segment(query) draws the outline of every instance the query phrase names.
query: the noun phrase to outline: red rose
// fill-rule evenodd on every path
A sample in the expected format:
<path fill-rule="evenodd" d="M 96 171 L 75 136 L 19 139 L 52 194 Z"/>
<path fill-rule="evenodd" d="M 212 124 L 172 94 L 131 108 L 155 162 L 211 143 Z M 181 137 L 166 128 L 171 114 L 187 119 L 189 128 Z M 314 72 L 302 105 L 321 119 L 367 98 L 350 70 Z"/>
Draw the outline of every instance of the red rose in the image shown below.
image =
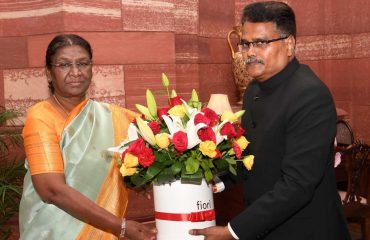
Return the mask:
<path fill-rule="evenodd" d="M 234 127 L 230 122 L 226 122 L 222 127 L 220 131 L 221 136 L 222 135 L 226 135 L 229 139 L 230 138 L 234 137 L 236 132 L 235 131 Z"/>
<path fill-rule="evenodd" d="M 207 125 L 208 126 L 210 125 L 210 121 L 204 114 L 198 113 L 197 115 L 196 113 L 194 120 L 194 124 L 196 125 L 200 123 L 203 123 Z"/>
<path fill-rule="evenodd" d="M 216 125 L 219 119 L 219 117 L 212 109 L 208 108 L 204 108 L 203 110 L 202 108 L 202 111 L 205 115 L 210 121 L 210 127 L 212 127 Z"/>
<path fill-rule="evenodd" d="M 151 129 L 152 130 L 154 135 L 158 133 L 159 133 L 160 129 L 160 123 L 156 121 L 151 121 L 153 122 L 149 122 L 148 125 Z"/>
<path fill-rule="evenodd" d="M 155 157 L 153 154 L 152 149 L 145 147 L 142 153 L 138 156 L 138 160 L 141 166 L 146 167 L 148 167 L 154 163 Z"/>
<path fill-rule="evenodd" d="M 175 149 L 181 152 L 185 151 L 187 149 L 188 141 L 187 134 L 185 132 L 179 131 L 174 134 L 172 139 L 171 141 L 174 145 Z"/>
<path fill-rule="evenodd" d="M 127 151 L 128 152 L 136 156 L 137 156 L 142 152 L 144 151 L 144 148 L 146 148 L 144 140 L 142 138 L 138 138 L 138 139 L 131 143 L 128 148 Z"/>
<path fill-rule="evenodd" d="M 170 104 L 172 107 L 177 105 L 181 105 L 183 104 L 182 99 L 181 97 L 177 96 L 176 97 L 170 98 Z"/>
<path fill-rule="evenodd" d="M 235 134 L 235 138 L 238 138 L 244 135 L 245 131 L 241 126 L 240 124 L 235 124 L 234 122 L 234 126 L 236 130 Z"/>
<path fill-rule="evenodd" d="M 162 115 L 166 115 L 167 117 L 169 108 L 161 108 L 157 110 L 157 115 L 162 122 L 163 118 Z"/>
<path fill-rule="evenodd" d="M 221 153 L 219 149 L 214 150 L 216 151 L 216 157 L 215 155 L 214 159 L 218 159 L 222 157 Z"/>
<path fill-rule="evenodd" d="M 234 152 L 235 152 L 235 155 L 237 159 L 240 159 L 241 157 L 242 152 L 240 147 L 234 142 L 232 144 Z"/>
<path fill-rule="evenodd" d="M 207 127 L 199 129 L 197 135 L 198 133 L 199 138 L 203 141 L 205 141 L 209 140 L 214 142 L 215 144 L 216 142 L 216 136 L 213 130 L 209 127 Z"/>

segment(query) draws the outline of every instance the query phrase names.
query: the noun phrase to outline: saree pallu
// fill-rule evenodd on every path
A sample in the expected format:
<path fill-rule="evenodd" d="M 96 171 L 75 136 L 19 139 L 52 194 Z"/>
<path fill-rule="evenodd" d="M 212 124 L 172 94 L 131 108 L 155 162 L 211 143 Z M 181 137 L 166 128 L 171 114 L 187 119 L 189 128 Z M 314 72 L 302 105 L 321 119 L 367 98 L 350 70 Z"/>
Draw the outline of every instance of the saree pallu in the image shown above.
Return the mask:
<path fill-rule="evenodd" d="M 127 206 L 127 193 L 122 181 L 117 164 L 117 155 L 109 154 L 106 149 L 119 144 L 127 134 L 128 124 L 136 117 L 134 113 L 118 107 L 89 100 L 79 113 L 67 125 L 63 130 L 60 142 L 60 147 L 63 159 L 66 184 L 75 189 L 113 214 L 119 217 L 123 217 Z M 21 239 L 28 240 L 36 239 L 40 240 L 47 239 L 63 240 L 80 239 L 118 239 L 113 235 L 95 228 L 73 217 L 54 205 L 44 203 L 35 190 L 31 180 L 30 171 L 27 171 L 24 181 L 24 188 L 20 206 L 20 229 Z"/>

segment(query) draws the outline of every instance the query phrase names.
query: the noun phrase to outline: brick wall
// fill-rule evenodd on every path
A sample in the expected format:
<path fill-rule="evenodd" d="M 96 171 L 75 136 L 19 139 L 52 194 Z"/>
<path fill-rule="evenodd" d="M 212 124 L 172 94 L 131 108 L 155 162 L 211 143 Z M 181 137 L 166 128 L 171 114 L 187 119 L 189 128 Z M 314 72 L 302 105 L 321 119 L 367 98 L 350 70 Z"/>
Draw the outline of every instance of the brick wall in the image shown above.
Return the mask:
<path fill-rule="evenodd" d="M 232 76 L 230 54 L 225 38 L 228 31 L 240 21 L 240 13 L 245 4 L 257 0 L 161 0 L 157 1 L 117 0 L 94 1 L 61 0 L 9 1 L 0 2 L 0 104 L 20 110 L 23 114 L 29 106 L 49 96 L 43 66 L 46 46 L 55 34 L 65 32 L 73 32 L 81 35 L 90 41 L 94 50 L 94 78 L 90 94 L 97 99 L 118 104 L 133 109 L 135 103 L 144 103 L 145 88 L 157 90 L 161 89 L 160 76 L 163 71 L 167 73 L 174 88 L 184 97 L 188 97 L 193 88 L 198 89 L 202 101 L 207 101 L 211 93 L 227 93 L 232 103 L 236 103 L 237 95 Z M 296 10 L 298 28 L 298 56 L 301 61 L 311 66 L 329 87 L 333 93 L 337 106 L 348 112 L 348 117 L 358 137 L 370 142 L 370 84 L 368 69 L 370 62 L 370 2 L 366 0 L 313 0 L 309 1 L 290 0 L 286 1 Z M 159 104 L 165 104 L 165 98 L 159 98 Z"/>

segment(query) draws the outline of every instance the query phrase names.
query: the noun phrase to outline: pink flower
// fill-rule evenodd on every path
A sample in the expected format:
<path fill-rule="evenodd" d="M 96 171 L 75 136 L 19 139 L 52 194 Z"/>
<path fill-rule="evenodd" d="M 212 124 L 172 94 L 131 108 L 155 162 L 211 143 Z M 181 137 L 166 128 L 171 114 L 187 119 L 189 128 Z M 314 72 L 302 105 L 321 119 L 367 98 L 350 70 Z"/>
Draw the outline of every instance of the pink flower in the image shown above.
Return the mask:
<path fill-rule="evenodd" d="M 231 138 L 235 136 L 235 131 L 234 127 L 230 122 L 226 122 L 222 127 L 220 131 L 221 136 L 222 135 L 226 135 L 229 138 Z"/>
<path fill-rule="evenodd" d="M 183 104 L 182 99 L 181 97 L 177 96 L 176 97 L 170 98 L 170 105 L 172 106 L 181 105 Z"/>
<path fill-rule="evenodd" d="M 218 159 L 222 157 L 221 153 L 219 149 L 214 150 L 216 151 L 216 157 L 215 155 L 214 159 Z"/>
<path fill-rule="evenodd" d="M 203 123 L 207 125 L 208 127 L 210 124 L 210 119 L 209 119 L 204 115 L 200 113 L 198 113 L 197 115 L 196 113 L 194 120 L 194 124 L 196 125 L 200 123 Z"/>
<path fill-rule="evenodd" d="M 131 143 L 128 148 L 127 151 L 128 152 L 136 156 L 137 156 L 142 152 L 144 151 L 144 148 L 146 148 L 144 140 L 142 138 L 138 138 L 138 139 Z"/>
<path fill-rule="evenodd" d="M 237 143 L 233 142 L 232 144 L 234 152 L 235 152 L 235 155 L 237 159 L 240 159 L 241 157 L 242 152 L 241 149 Z"/>
<path fill-rule="evenodd" d="M 174 134 L 172 140 L 171 138 L 171 142 L 174 144 L 175 149 L 181 152 L 185 151 L 187 149 L 188 141 L 187 134 L 185 132 L 179 131 Z"/>
<path fill-rule="evenodd" d="M 200 141 L 205 141 L 209 140 L 214 142 L 215 144 L 216 142 L 216 136 L 213 130 L 209 127 L 204 127 L 206 128 L 199 129 L 197 135 L 198 133 L 198 137 L 202 140 Z"/>
<path fill-rule="evenodd" d="M 204 108 L 203 110 L 202 108 L 202 111 L 205 115 L 210 121 L 210 122 L 209 126 L 212 127 L 216 125 L 219 119 L 219 117 L 212 109 L 208 108 Z"/>
<path fill-rule="evenodd" d="M 244 135 L 245 131 L 241 126 L 239 123 L 235 123 L 234 124 L 233 123 L 234 129 L 236 129 L 234 137 L 237 138 L 238 138 Z"/>
<path fill-rule="evenodd" d="M 154 135 L 155 135 L 160 132 L 160 123 L 156 121 L 151 121 L 153 122 L 149 122 L 148 125 L 151 129 Z"/>
<path fill-rule="evenodd" d="M 138 160 L 141 166 L 146 167 L 148 167 L 153 164 L 155 160 L 155 156 L 154 156 L 151 148 L 145 147 L 142 153 L 138 155 Z"/>
<path fill-rule="evenodd" d="M 163 119 L 162 115 L 166 115 L 167 117 L 168 113 L 169 108 L 164 107 L 166 108 L 161 108 L 157 110 L 157 115 L 162 122 L 163 120 Z"/>

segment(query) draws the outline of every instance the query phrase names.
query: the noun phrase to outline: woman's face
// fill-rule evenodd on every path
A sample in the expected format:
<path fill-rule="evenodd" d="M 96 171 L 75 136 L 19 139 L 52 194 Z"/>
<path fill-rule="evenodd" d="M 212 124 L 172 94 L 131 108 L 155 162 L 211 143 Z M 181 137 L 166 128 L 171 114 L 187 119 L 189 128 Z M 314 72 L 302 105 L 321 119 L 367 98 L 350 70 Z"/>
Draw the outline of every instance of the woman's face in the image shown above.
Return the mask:
<path fill-rule="evenodd" d="M 64 97 L 85 97 L 86 92 L 91 82 L 92 76 L 92 65 L 91 60 L 88 53 L 85 49 L 77 45 L 73 45 L 64 47 L 58 50 L 52 59 L 52 65 L 51 69 L 47 70 L 47 73 L 51 79 L 54 87 L 54 94 Z"/>

